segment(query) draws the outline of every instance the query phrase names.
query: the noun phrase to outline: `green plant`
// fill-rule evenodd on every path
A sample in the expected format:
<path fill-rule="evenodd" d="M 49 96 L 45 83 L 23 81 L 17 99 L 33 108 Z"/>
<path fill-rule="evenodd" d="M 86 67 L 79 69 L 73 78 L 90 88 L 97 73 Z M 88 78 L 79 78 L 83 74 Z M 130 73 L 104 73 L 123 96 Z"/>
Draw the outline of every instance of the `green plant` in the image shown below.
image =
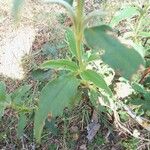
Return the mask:
<path fill-rule="evenodd" d="M 1 118 L 4 114 L 4 111 L 7 106 L 10 105 L 10 98 L 8 94 L 6 92 L 6 87 L 4 83 L 5 82 L 0 82 L 0 120 Z"/>
<path fill-rule="evenodd" d="M 135 82 L 132 86 L 136 93 L 133 97 L 132 95 L 132 99 L 129 99 L 129 103 L 131 103 L 133 105 L 137 106 L 138 110 L 136 111 L 140 113 L 141 112 L 142 114 L 146 114 L 146 112 L 149 116 L 150 110 L 149 112 L 150 108 L 150 100 L 149 102 L 150 95 L 150 91 L 145 89 L 142 85 L 136 83 Z"/>
<path fill-rule="evenodd" d="M 136 150 L 138 149 L 138 146 L 139 140 L 135 138 L 131 138 L 133 139 L 128 139 L 124 141 L 122 141 L 122 145 L 123 145 L 125 149 Z"/>
<path fill-rule="evenodd" d="M 145 67 L 149 67 L 149 45 L 150 31 L 149 27 L 150 25 L 150 21 L 146 18 L 149 18 L 150 1 L 141 1 L 138 3 L 139 2 L 134 2 L 131 4 L 124 5 L 120 10 L 116 12 L 114 16 L 111 20 L 110 25 L 112 27 L 122 28 L 122 23 L 125 32 L 124 33 L 120 33 L 123 38 L 129 41 L 127 42 L 136 49 L 141 55 L 145 57 L 146 62 L 147 66 Z"/>
<path fill-rule="evenodd" d="M 28 114 L 32 114 L 34 108 L 35 107 L 30 104 L 32 103 L 31 96 L 29 91 L 31 88 L 31 86 L 29 85 L 25 85 L 21 86 L 13 92 L 8 94 L 6 91 L 6 87 L 4 83 L 5 82 L 0 82 L 0 119 L 2 119 L 2 117 L 6 108 L 10 108 L 16 111 L 18 115 L 17 135 L 19 138 L 22 137 L 23 133 L 24 133 L 24 129 L 26 125 L 28 120 L 27 116 Z"/>
<path fill-rule="evenodd" d="M 144 66 L 144 60 L 140 54 L 135 50 L 126 46 L 119 41 L 115 36 L 113 30 L 110 26 L 106 25 L 102 25 L 94 27 L 88 27 L 88 23 L 91 18 L 98 15 L 102 16 L 105 14 L 102 12 L 97 10 L 87 15 L 84 15 L 84 0 L 77 0 L 77 5 L 75 11 L 71 5 L 74 1 L 60 0 L 46 0 L 50 3 L 55 3 L 60 5 L 66 8 L 72 21 L 73 25 L 72 29 L 68 29 L 66 32 L 67 39 L 69 47 L 69 54 L 67 59 L 50 60 L 43 63 L 40 67 L 40 69 L 52 69 L 65 70 L 65 74 L 62 75 L 47 83 L 45 87 L 42 90 L 40 95 L 38 108 L 35 113 L 34 130 L 34 134 L 37 142 L 40 142 L 41 138 L 42 131 L 47 117 L 50 119 L 59 115 L 62 115 L 65 107 L 69 107 L 75 104 L 78 96 L 81 95 L 83 89 L 87 88 L 88 94 L 93 91 L 99 96 L 103 97 L 105 105 L 109 107 L 116 112 L 116 106 L 115 106 L 113 93 L 108 85 L 104 79 L 104 76 L 93 69 L 88 69 L 89 63 L 96 59 L 100 59 L 107 64 L 112 68 L 119 74 L 125 78 L 131 80 L 133 76 L 138 70 L 142 66 Z M 91 49 L 89 53 L 86 52 L 85 45 Z M 94 99 L 89 99 L 93 102 Z"/>
<path fill-rule="evenodd" d="M 123 28 L 124 31 L 119 34 L 132 46 L 145 58 L 146 64 L 147 69 L 142 73 L 143 75 L 142 80 L 141 78 L 140 83 L 144 85 L 145 86 L 143 86 L 136 82 L 132 84 L 132 87 L 135 92 L 131 97 L 133 97 L 127 100 L 131 107 L 134 106 L 134 110 L 138 115 L 139 116 L 149 116 L 149 107 L 150 103 L 149 99 L 150 95 L 150 92 L 148 88 L 149 86 L 149 82 L 148 78 L 144 82 L 145 77 L 149 74 L 149 47 L 149 40 L 150 36 L 149 31 L 150 21 L 146 19 L 149 18 L 150 2 L 150 1 L 141 1 L 137 2 L 134 2 L 131 4 L 124 5 L 119 11 L 117 11 L 113 18 L 111 20 L 110 25 L 113 27 L 117 27 L 119 30 Z M 145 124 L 145 128 L 149 128 L 149 122 L 146 121 L 144 124 Z M 143 122 L 141 121 L 140 125 Z"/>

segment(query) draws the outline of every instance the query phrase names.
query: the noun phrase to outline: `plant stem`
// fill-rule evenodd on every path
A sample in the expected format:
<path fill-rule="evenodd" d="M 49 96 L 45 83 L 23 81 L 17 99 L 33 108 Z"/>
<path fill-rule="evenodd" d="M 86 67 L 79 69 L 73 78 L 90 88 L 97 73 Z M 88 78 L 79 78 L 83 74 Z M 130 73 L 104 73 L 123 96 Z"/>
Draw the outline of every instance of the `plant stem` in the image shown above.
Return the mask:
<path fill-rule="evenodd" d="M 76 16 L 76 20 L 75 31 L 76 43 L 76 47 L 78 58 L 77 58 L 79 62 L 79 66 L 81 70 L 83 69 L 84 65 L 83 66 L 82 55 L 82 48 L 81 50 L 82 45 L 83 31 L 83 12 L 84 0 L 77 0 Z"/>

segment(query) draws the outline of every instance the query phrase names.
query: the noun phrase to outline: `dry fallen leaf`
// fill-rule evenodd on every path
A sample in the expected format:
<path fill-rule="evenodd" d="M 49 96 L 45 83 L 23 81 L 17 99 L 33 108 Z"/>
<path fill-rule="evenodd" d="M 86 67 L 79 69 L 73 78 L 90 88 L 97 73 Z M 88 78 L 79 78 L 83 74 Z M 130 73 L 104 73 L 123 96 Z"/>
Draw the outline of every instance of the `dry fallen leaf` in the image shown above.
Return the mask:
<path fill-rule="evenodd" d="M 90 142 L 91 142 L 100 128 L 100 124 L 98 123 L 93 122 L 89 124 L 87 128 L 88 133 L 87 138 L 89 141 Z"/>
<path fill-rule="evenodd" d="M 90 142 L 91 142 L 100 128 L 100 124 L 98 123 L 98 119 L 97 112 L 95 111 L 93 111 L 92 120 L 91 118 L 91 122 L 92 123 L 88 124 L 87 129 L 87 134 L 88 132 L 87 138 L 89 141 Z"/>
<path fill-rule="evenodd" d="M 80 147 L 80 150 L 87 150 L 86 144 L 82 144 Z"/>

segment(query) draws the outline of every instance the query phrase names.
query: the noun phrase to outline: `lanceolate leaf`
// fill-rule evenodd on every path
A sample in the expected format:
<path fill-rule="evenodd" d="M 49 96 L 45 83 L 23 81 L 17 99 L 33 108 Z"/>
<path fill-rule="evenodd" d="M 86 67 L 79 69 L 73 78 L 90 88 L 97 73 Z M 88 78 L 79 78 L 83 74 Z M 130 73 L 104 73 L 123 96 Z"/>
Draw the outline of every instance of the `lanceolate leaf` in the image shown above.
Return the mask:
<path fill-rule="evenodd" d="M 23 135 L 24 129 L 26 125 L 27 121 L 27 118 L 25 114 L 24 113 L 20 113 L 19 116 L 17 130 L 17 134 L 20 139 Z"/>
<path fill-rule="evenodd" d="M 102 76 L 94 71 L 92 70 L 87 70 L 83 72 L 82 71 L 81 75 L 84 80 L 90 81 L 94 84 L 101 89 L 102 89 L 111 96 L 112 96 L 112 94 L 111 90 L 107 85 L 103 77 L 104 76 Z"/>
<path fill-rule="evenodd" d="M 66 34 L 67 39 L 69 46 L 69 50 L 71 51 L 72 55 L 76 56 L 77 58 L 76 47 L 76 43 L 74 34 L 72 30 L 71 29 L 67 29 Z"/>
<path fill-rule="evenodd" d="M 139 68 L 143 65 L 144 65 L 144 61 L 140 54 L 135 50 L 127 47 L 114 37 L 112 34 L 113 33 L 111 28 L 110 27 L 105 25 L 101 25 L 101 26 L 94 27 L 85 29 L 84 35 L 85 33 L 85 38 L 90 47 L 98 50 L 101 49 L 105 50 L 105 52 L 102 57 L 102 60 L 106 63 L 108 64 L 125 78 L 130 79 L 134 73 L 136 73 Z"/>
<path fill-rule="evenodd" d="M 131 18 L 136 15 L 139 15 L 140 13 L 136 7 L 132 6 L 127 6 L 121 9 L 121 10 L 117 12 L 111 21 L 110 25 L 113 27 L 119 24 L 119 22 L 121 22 L 123 20 Z"/>
<path fill-rule="evenodd" d="M 73 62 L 68 60 L 63 59 L 65 60 L 62 59 L 60 60 L 52 60 L 44 62 L 41 66 L 41 68 L 46 69 L 55 68 L 56 69 L 60 69 L 74 71 L 78 70 L 78 66 Z"/>
<path fill-rule="evenodd" d="M 6 103 L 1 103 L 0 101 L 0 122 L 1 120 L 1 119 L 4 114 L 5 109 L 6 107 Z"/>
<path fill-rule="evenodd" d="M 5 108 L 9 105 L 11 100 L 10 97 L 6 92 L 6 88 L 5 83 L 1 81 L 0 84 L 0 120 L 1 118 L 4 114 L 4 112 Z"/>
<path fill-rule="evenodd" d="M 77 88 L 79 84 L 79 82 L 75 77 L 71 76 L 65 76 L 54 80 L 50 82 L 45 86 L 41 92 L 39 104 L 39 108 L 35 114 L 34 131 L 35 137 L 38 143 L 39 141 L 40 143 L 41 134 L 43 129 L 44 123 L 45 125 L 45 120 L 48 116 L 48 114 L 52 115 L 54 117 L 58 115 L 62 115 L 64 108 L 68 106 L 72 101 L 77 93 Z"/>
<path fill-rule="evenodd" d="M 6 98 L 6 87 L 4 83 L 2 82 L 0 82 L 0 101 L 4 101 Z"/>

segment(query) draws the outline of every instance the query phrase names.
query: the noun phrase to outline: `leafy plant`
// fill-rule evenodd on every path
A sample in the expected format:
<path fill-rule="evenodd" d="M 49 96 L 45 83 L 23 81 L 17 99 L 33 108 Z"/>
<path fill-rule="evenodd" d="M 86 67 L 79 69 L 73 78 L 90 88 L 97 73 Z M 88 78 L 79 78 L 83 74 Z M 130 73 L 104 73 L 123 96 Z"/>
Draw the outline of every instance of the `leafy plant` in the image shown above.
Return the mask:
<path fill-rule="evenodd" d="M 146 58 L 146 64 L 148 64 L 149 60 L 149 46 L 148 41 L 150 37 L 149 29 L 150 23 L 150 21 L 146 19 L 150 17 L 149 16 L 150 2 L 149 1 L 145 2 L 146 1 L 141 1 L 139 5 L 137 2 L 123 6 L 119 11 L 118 10 L 112 19 L 111 18 L 110 26 L 119 28 L 122 23 L 123 23 L 123 25 L 126 30 L 125 31 L 124 29 L 125 33 L 121 33 L 121 36 L 125 37 L 123 38 L 129 41 L 130 45 L 134 47 L 140 54 Z M 146 66 L 149 67 L 149 65 Z"/>
<path fill-rule="evenodd" d="M 136 150 L 138 147 L 138 143 L 139 143 L 138 139 L 134 138 L 130 139 L 127 140 L 123 141 L 122 140 L 122 144 L 125 149 Z"/>
<path fill-rule="evenodd" d="M 32 88 L 30 87 L 32 86 L 28 85 L 21 86 L 13 92 L 9 94 L 6 91 L 6 87 L 4 83 L 2 82 L 0 82 L 0 120 L 4 114 L 5 109 L 7 108 L 11 108 L 18 112 L 18 118 L 17 133 L 19 138 L 23 135 L 24 129 L 28 120 L 26 116 L 26 114 L 32 113 L 34 107 L 33 107 L 29 105 L 30 101 L 29 94 L 29 90 Z"/>
<path fill-rule="evenodd" d="M 149 31 L 150 21 L 146 19 L 149 18 L 150 2 L 150 1 L 141 1 L 139 5 L 138 2 L 137 2 L 123 6 L 119 11 L 117 11 L 113 18 L 111 20 L 110 24 L 112 27 L 116 27 L 120 29 L 122 28 L 122 24 L 123 24 L 123 28 L 125 32 L 119 34 L 125 38 L 123 39 L 125 39 L 144 57 L 145 57 L 146 65 L 147 69 L 142 73 L 143 75 L 141 81 L 140 79 L 140 83 L 145 85 L 143 86 L 139 84 L 135 82 L 132 86 L 132 87 L 136 92 L 128 102 L 136 107 L 135 111 L 139 114 L 144 114 L 149 112 L 149 108 L 150 100 L 149 102 L 150 92 L 144 87 L 149 87 L 149 81 L 147 77 L 145 81 L 145 77 L 149 74 L 149 49 L 149 45 L 148 41 L 150 37 Z"/>
<path fill-rule="evenodd" d="M 139 107 L 139 111 L 140 111 L 144 110 L 145 114 L 147 112 L 149 112 L 150 108 L 150 99 L 149 101 L 150 95 L 150 91 L 149 91 L 145 89 L 144 88 L 142 85 L 135 83 L 133 85 L 133 89 L 136 91 L 137 95 L 132 98 L 132 100 L 130 99 L 129 103 L 130 101 L 130 103 Z"/>
<path fill-rule="evenodd" d="M 113 30 L 110 26 L 106 25 L 102 25 L 94 27 L 87 27 L 90 19 L 95 16 L 101 16 L 105 14 L 100 11 L 92 12 L 86 16 L 84 13 L 84 0 L 77 0 L 77 5 L 75 9 L 69 4 L 73 4 L 73 0 L 72 1 L 62 0 L 45 0 L 49 3 L 55 3 L 60 5 L 64 7 L 68 12 L 73 24 L 73 28 L 66 30 L 66 35 L 68 43 L 69 51 L 69 58 L 65 59 L 51 60 L 45 62 L 39 67 L 42 69 L 52 69 L 65 70 L 65 74 L 53 80 L 48 82 L 42 90 L 40 95 L 38 108 L 35 113 L 34 130 L 34 134 L 37 142 L 40 142 L 43 128 L 47 117 L 50 121 L 52 117 L 62 115 L 65 107 L 72 106 L 75 102 L 79 92 L 81 93 L 83 87 L 87 89 L 90 95 L 91 90 L 101 94 L 106 100 L 107 105 L 111 105 L 115 111 L 115 105 L 113 101 L 113 93 L 109 87 L 104 79 L 104 76 L 99 73 L 93 69 L 88 69 L 90 62 L 98 58 L 103 60 L 103 62 L 107 64 L 111 67 L 118 73 L 125 78 L 131 80 L 133 76 L 138 70 L 142 66 L 144 65 L 144 60 L 140 54 L 135 50 L 123 44 L 117 39 Z M 90 47 L 90 53 L 87 54 L 85 46 Z M 92 99 L 89 100 L 93 101 Z"/>
<path fill-rule="evenodd" d="M 0 120 L 1 118 L 4 114 L 4 111 L 6 107 L 10 105 L 10 98 L 6 92 L 6 87 L 4 83 L 5 82 L 0 82 Z"/>

